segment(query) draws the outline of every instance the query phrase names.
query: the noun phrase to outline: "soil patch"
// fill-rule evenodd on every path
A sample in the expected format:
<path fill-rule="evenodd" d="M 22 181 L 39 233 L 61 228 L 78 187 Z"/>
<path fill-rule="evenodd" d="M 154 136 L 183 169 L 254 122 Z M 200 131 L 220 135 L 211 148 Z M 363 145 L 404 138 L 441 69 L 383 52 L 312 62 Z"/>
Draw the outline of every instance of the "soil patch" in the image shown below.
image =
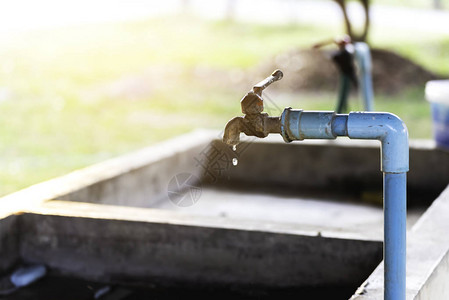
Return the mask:
<path fill-rule="evenodd" d="M 284 73 L 283 83 L 280 85 L 272 85 L 287 91 L 293 92 L 304 91 L 335 91 L 338 86 L 338 72 L 330 57 L 331 51 L 320 51 L 305 49 L 296 49 L 273 57 L 250 71 L 256 79 L 262 74 L 268 74 L 276 69 L 281 69 Z M 427 81 L 440 78 L 440 77 L 410 60 L 394 52 L 381 49 L 372 49 L 371 51 L 373 66 L 373 82 L 375 93 L 390 94 L 394 94 L 411 87 L 423 86 Z"/>

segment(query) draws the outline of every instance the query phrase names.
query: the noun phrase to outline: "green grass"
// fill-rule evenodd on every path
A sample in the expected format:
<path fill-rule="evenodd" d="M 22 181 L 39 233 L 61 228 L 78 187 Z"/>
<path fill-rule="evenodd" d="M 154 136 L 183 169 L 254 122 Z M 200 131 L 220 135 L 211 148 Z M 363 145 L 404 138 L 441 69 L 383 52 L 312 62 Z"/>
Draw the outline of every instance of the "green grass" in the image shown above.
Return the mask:
<path fill-rule="evenodd" d="M 336 34 L 338 29 L 332 30 L 301 25 L 292 26 L 269 26 L 202 21 L 179 17 L 115 24 L 93 25 L 42 31 L 1 38 L 0 89 L 0 196 L 27 186 L 194 129 L 200 127 L 221 129 L 228 119 L 240 113 L 239 100 L 250 87 L 236 87 L 229 81 L 209 81 L 208 77 L 194 76 L 202 67 L 222 75 L 229 71 L 248 69 L 273 55 L 297 47 L 305 47 Z M 385 37 L 374 31 L 373 39 L 378 45 L 391 47 L 437 72 L 449 72 L 449 64 L 441 63 L 449 44 L 449 38 L 425 37 L 428 44 L 422 45 L 412 37 L 392 33 Z M 376 109 L 398 113 L 409 125 L 411 136 L 415 138 L 430 138 L 429 107 L 423 100 L 423 89 L 415 89 L 394 97 L 377 96 Z M 307 109 L 333 109 L 336 94 L 305 94 L 293 96 L 300 102 L 294 103 L 290 94 L 273 97 L 279 107 L 290 105 Z M 137 90 L 141 86 L 149 87 L 148 92 L 134 98 L 107 92 L 109 87 L 117 84 L 124 75 L 137 79 Z M 155 75 L 153 70 L 162 70 L 160 76 Z M 433 55 L 426 55 L 431 48 Z"/>

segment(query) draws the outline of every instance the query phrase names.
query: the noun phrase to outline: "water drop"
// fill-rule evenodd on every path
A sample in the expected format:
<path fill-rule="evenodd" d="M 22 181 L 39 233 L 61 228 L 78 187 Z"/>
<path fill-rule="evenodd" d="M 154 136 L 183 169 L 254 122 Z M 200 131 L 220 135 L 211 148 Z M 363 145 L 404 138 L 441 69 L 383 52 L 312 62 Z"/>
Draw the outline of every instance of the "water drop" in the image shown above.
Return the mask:
<path fill-rule="evenodd" d="M 238 162 L 238 159 L 237 158 L 233 158 L 232 160 L 232 164 L 235 166 L 237 166 Z"/>
<path fill-rule="evenodd" d="M 235 145 L 233 145 L 232 148 L 233 151 L 236 151 L 237 150 L 237 146 Z"/>

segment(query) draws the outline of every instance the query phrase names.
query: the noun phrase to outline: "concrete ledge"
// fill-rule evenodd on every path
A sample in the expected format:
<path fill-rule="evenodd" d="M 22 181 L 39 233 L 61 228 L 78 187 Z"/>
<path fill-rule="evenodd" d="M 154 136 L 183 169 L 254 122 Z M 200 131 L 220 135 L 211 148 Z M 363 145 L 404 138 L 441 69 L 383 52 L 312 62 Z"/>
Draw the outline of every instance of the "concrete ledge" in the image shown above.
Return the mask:
<path fill-rule="evenodd" d="M 449 287 L 447 283 L 449 282 L 449 241 L 448 237 L 449 229 L 449 186 L 417 222 L 408 235 L 407 250 L 407 299 L 413 300 L 436 299 L 449 299 Z M 381 264 L 366 281 L 365 286 L 358 290 L 360 295 L 355 295 L 353 299 L 361 300 L 382 299 L 383 295 L 383 264 Z"/>
<path fill-rule="evenodd" d="M 178 284 L 231 285 L 273 288 L 311 287 L 318 286 L 355 286 L 368 275 L 381 259 L 382 247 L 380 242 L 354 239 L 290 233 L 262 231 L 253 223 L 232 223 L 225 226 L 200 226 L 198 221 L 196 226 L 182 225 L 180 220 L 176 221 L 176 216 L 156 223 L 154 217 L 155 210 L 117 207 L 89 204 L 59 202 L 43 206 L 34 213 L 30 212 L 21 216 L 22 237 L 21 242 L 21 256 L 26 261 L 43 263 L 60 272 L 94 280 L 118 282 L 138 282 L 144 284 L 169 281 Z M 68 205 L 65 210 L 70 211 L 69 215 L 64 214 L 64 205 Z M 103 216 L 96 219 L 95 215 Z"/>

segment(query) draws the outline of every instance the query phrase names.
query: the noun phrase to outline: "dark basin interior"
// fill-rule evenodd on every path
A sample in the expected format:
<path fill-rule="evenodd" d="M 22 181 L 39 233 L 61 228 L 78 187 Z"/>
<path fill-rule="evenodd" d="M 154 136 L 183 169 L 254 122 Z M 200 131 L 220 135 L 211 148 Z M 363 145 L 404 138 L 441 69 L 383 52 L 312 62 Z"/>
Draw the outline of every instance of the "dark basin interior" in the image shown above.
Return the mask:
<path fill-rule="evenodd" d="M 146 300 L 151 299 L 160 300 L 191 299 L 246 299 L 250 300 L 255 299 L 347 299 L 352 295 L 354 287 L 334 287 L 330 286 L 324 287 L 290 289 L 272 290 L 236 287 L 199 287 L 195 286 L 183 287 L 155 286 L 147 287 L 140 287 L 124 285 L 112 285 L 70 277 L 64 277 L 51 275 L 46 277 L 35 283 L 8 296 L 0 296 L 0 299 L 11 300 L 35 300 L 33 299 L 52 300 L 62 299 L 69 300 L 90 300 L 94 299 L 115 300 Z M 106 293 L 101 297 L 95 299 L 95 295 L 102 291 Z"/>

